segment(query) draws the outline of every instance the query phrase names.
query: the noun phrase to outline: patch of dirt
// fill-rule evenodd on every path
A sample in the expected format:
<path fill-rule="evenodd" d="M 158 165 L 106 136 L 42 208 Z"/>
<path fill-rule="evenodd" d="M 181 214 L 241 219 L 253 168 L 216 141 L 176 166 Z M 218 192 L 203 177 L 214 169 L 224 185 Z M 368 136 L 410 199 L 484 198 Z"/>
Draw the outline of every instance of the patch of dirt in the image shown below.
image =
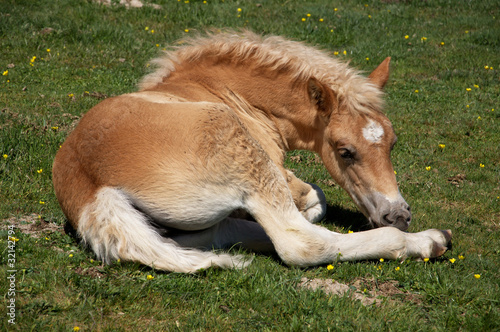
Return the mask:
<path fill-rule="evenodd" d="M 103 267 L 101 266 L 97 267 L 93 267 L 85 268 L 79 267 L 75 268 L 74 272 L 80 275 L 85 276 L 89 276 L 92 278 L 101 278 L 105 275 L 99 271 L 100 270 L 98 269 Z"/>
<path fill-rule="evenodd" d="M 64 234 L 63 226 L 48 222 L 44 220 L 39 218 L 38 214 L 31 214 L 31 215 L 18 218 L 14 217 L 9 218 L 4 220 L 1 226 L 2 229 L 7 228 L 8 225 L 14 225 L 16 230 L 29 235 L 35 238 L 39 238 L 45 233 L 59 232 Z"/>
<path fill-rule="evenodd" d="M 144 6 L 149 6 L 156 9 L 160 9 L 161 7 L 160 5 L 154 4 L 145 4 L 140 0 L 120 0 L 118 4 L 123 5 L 127 8 L 140 8 Z M 97 3 L 98 3 L 109 6 L 115 3 L 115 1 L 109 0 L 93 0 Z"/>
<path fill-rule="evenodd" d="M 373 305 L 379 306 L 382 302 L 384 297 L 390 300 L 399 300 L 410 301 L 418 304 L 422 303 L 421 297 L 416 294 L 406 293 L 397 287 L 398 282 L 393 280 L 379 283 L 374 279 L 361 278 L 356 280 L 350 285 L 337 282 L 330 279 L 321 279 L 317 278 L 311 279 L 303 277 L 298 285 L 299 287 L 314 290 L 321 289 L 326 295 L 348 296 L 355 300 L 359 300 L 364 306 Z"/>
<path fill-rule="evenodd" d="M 462 184 L 466 178 L 466 175 L 464 174 L 458 174 L 455 176 L 451 177 L 447 179 L 449 183 L 450 183 L 456 186 L 456 187 L 460 187 L 460 184 Z"/>

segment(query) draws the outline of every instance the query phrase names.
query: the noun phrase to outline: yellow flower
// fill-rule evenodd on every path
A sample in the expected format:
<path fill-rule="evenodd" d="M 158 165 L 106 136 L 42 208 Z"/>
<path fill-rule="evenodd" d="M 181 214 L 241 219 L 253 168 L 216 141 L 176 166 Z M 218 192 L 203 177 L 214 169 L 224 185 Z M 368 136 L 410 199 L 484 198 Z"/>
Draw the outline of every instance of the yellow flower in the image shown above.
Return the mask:
<path fill-rule="evenodd" d="M 346 49 L 345 51 L 344 49 L 343 54 L 346 55 L 347 53 Z"/>
<path fill-rule="evenodd" d="M 90 263 L 94 263 L 94 260 L 92 259 L 90 259 Z"/>
<path fill-rule="evenodd" d="M 119 263 L 122 261 L 119 259 L 118 258 L 116 262 Z"/>
<path fill-rule="evenodd" d="M 49 47 L 46 51 L 50 53 L 51 51 Z"/>
<path fill-rule="evenodd" d="M 303 18 L 301 19 L 303 23 L 304 22 L 306 21 L 306 18 Z"/>
<path fill-rule="evenodd" d="M 68 94 L 69 99 L 70 98 L 73 98 L 75 96 L 73 95 L 75 94 L 72 93 Z"/>
<path fill-rule="evenodd" d="M 405 39 L 409 39 L 409 35 L 405 35 L 404 39 L 405 37 Z"/>
<path fill-rule="evenodd" d="M 309 13 L 305 16 L 310 17 L 311 17 L 311 14 Z"/>
<path fill-rule="evenodd" d="M 474 84 L 475 89 L 476 88 L 478 88 L 480 87 L 476 84 Z"/>
<path fill-rule="evenodd" d="M 55 131 L 56 130 L 58 130 L 58 126 L 54 126 L 50 128 Z"/>
<path fill-rule="evenodd" d="M 481 116 L 477 116 L 479 117 L 476 119 L 481 120 L 482 119 Z"/>
<path fill-rule="evenodd" d="M 185 29 L 184 32 L 188 33 L 189 31 L 189 29 Z"/>
<path fill-rule="evenodd" d="M 395 268 L 395 271 L 399 271 L 400 269 L 399 265 L 398 267 Z"/>
<path fill-rule="evenodd" d="M 397 175 L 397 171 L 394 171 L 394 174 Z"/>
<path fill-rule="evenodd" d="M 441 42 L 440 45 L 443 46 L 446 44 L 443 42 Z"/>
<path fill-rule="evenodd" d="M 422 37 L 421 39 L 422 41 L 426 41 L 428 39 L 426 37 Z"/>
<path fill-rule="evenodd" d="M 458 257 L 461 261 L 462 260 L 466 258 L 462 255 L 458 255 Z"/>
<path fill-rule="evenodd" d="M 453 263 L 457 260 L 454 258 L 452 258 L 448 260 L 452 263 Z"/>
<path fill-rule="evenodd" d="M 431 170 L 431 166 L 426 166 L 426 170 L 429 171 Z"/>
<path fill-rule="evenodd" d="M 367 58 L 364 59 L 367 61 L 369 61 L 370 60 L 368 56 Z"/>
<path fill-rule="evenodd" d="M 10 237 L 8 237 L 10 241 L 18 242 L 20 240 L 18 238 L 9 236 Z"/>
<path fill-rule="evenodd" d="M 330 265 L 327 266 L 327 270 L 333 270 L 334 268 L 334 266 L 330 264 Z"/>
<path fill-rule="evenodd" d="M 439 146 L 442 150 L 443 149 L 445 148 L 445 144 L 439 144 Z"/>
<path fill-rule="evenodd" d="M 382 258 L 379 259 L 380 262 L 384 262 L 384 259 Z"/>
<path fill-rule="evenodd" d="M 471 88 L 466 88 L 466 92 L 467 90 L 468 92 L 472 90 Z"/>
<path fill-rule="evenodd" d="M 73 329 L 73 331 L 77 332 L 78 331 L 81 329 L 77 326 L 76 325 Z"/>
<path fill-rule="evenodd" d="M 324 20 L 325 19 L 321 18 L 320 17 L 319 22 L 323 22 Z"/>
<path fill-rule="evenodd" d="M 147 280 L 153 280 L 154 278 L 154 276 L 150 275 L 148 275 L 147 278 Z"/>
<path fill-rule="evenodd" d="M 354 233 L 352 230 L 350 230 L 349 229 L 348 234 Z"/>
<path fill-rule="evenodd" d="M 372 18 L 372 16 L 370 15 L 368 15 L 368 18 Z"/>
<path fill-rule="evenodd" d="M 335 13 L 337 11 L 339 10 L 336 8 L 334 8 Z"/>
<path fill-rule="evenodd" d="M 243 10 L 240 8 L 238 8 L 237 11 L 240 12 Z"/>
<path fill-rule="evenodd" d="M 479 279 L 480 279 L 481 275 L 479 274 L 474 274 L 474 278 Z"/>
<path fill-rule="evenodd" d="M 419 92 L 418 88 L 416 91 L 415 89 L 415 93 L 419 93 Z"/>
<path fill-rule="evenodd" d="M 3 158 L 6 159 L 8 158 L 8 155 L 7 154 L 3 154 Z"/>
<path fill-rule="evenodd" d="M 429 261 L 429 257 L 428 259 L 427 257 L 423 259 L 424 262 L 428 262 Z"/>
<path fill-rule="evenodd" d="M 339 53 L 340 52 L 336 51 L 334 53 L 335 56 L 339 55 Z"/>
<path fill-rule="evenodd" d="M 45 202 L 41 200 L 40 199 L 39 204 L 44 205 L 45 203 Z"/>
<path fill-rule="evenodd" d="M 486 69 L 489 69 L 489 66 L 487 65 L 483 67 Z"/>
<path fill-rule="evenodd" d="M 470 108 L 470 105 L 466 105 L 466 108 Z"/>
<path fill-rule="evenodd" d="M 36 173 L 41 174 L 43 171 L 43 169 L 40 169 L 36 171 L 38 172 Z"/>
<path fill-rule="evenodd" d="M 4 71 L 2 75 L 5 76 L 9 75 L 8 74 L 8 70 L 7 70 L 5 71 Z"/>
<path fill-rule="evenodd" d="M 479 167 L 480 165 L 480 168 L 484 168 L 486 166 L 484 164 L 480 163 Z"/>
<path fill-rule="evenodd" d="M 467 30 L 464 32 L 467 34 L 470 32 Z"/>
<path fill-rule="evenodd" d="M 73 254 L 69 254 L 70 259 L 72 256 L 73 258 Z"/>
<path fill-rule="evenodd" d="M 150 28 L 146 26 L 145 29 L 145 31 L 148 31 L 149 29 Z"/>
<path fill-rule="evenodd" d="M 377 267 L 377 270 L 382 270 L 382 266 L 381 265 Z"/>
<path fill-rule="evenodd" d="M 155 31 L 153 28 L 150 32 L 153 34 Z"/>

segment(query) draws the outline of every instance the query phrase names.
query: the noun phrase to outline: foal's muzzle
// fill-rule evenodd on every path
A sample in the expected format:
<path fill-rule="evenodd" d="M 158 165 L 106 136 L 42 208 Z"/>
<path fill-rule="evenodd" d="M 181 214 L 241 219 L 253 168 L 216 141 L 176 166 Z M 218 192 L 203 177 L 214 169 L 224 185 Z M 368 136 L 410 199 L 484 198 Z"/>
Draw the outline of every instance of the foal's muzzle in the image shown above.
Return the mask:
<path fill-rule="evenodd" d="M 371 196 L 369 203 L 365 205 L 367 216 L 371 225 L 375 228 L 389 226 L 397 228 L 403 231 L 407 230 L 411 221 L 411 211 L 409 206 L 404 199 L 400 196 L 395 200 L 390 200 L 378 193 Z"/>
<path fill-rule="evenodd" d="M 408 204 L 404 203 L 402 207 L 398 209 L 392 209 L 386 213 L 383 213 L 381 220 L 380 219 L 381 226 L 390 226 L 395 227 L 403 231 L 407 230 L 410 224 L 412 218 L 410 208 Z"/>

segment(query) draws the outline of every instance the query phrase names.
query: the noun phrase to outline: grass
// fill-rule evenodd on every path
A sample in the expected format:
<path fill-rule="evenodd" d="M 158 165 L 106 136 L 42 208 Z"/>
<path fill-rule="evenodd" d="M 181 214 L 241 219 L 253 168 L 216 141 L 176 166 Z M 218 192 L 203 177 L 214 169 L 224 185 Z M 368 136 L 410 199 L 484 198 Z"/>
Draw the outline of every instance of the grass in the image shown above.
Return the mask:
<path fill-rule="evenodd" d="M 5 313 L 9 299 L 16 299 L 16 325 L 8 324 L 8 316 L 1 314 L 1 330 L 79 330 L 329 330 L 456 330 L 491 331 L 500 329 L 500 235 L 500 167 L 499 132 L 500 10 L 496 1 L 297 1 L 263 1 L 259 3 L 238 1 L 156 1 L 162 8 L 127 9 L 121 6 L 102 6 L 89 1 L 5 0 L 0 3 L 0 192 L 0 242 L 2 246 L 2 275 L 9 276 L 8 224 L 16 225 L 14 236 L 19 239 L 15 244 L 16 296 L 5 295 L 0 306 Z M 249 28 L 257 32 L 277 34 L 322 47 L 350 61 L 352 65 L 368 72 L 387 56 L 392 56 L 392 78 L 386 89 L 386 113 L 392 121 L 399 140 L 392 157 L 402 193 L 412 207 L 414 218 L 410 231 L 432 228 L 453 229 L 455 247 L 441 259 L 427 262 L 360 262 L 336 264 L 333 270 L 322 267 L 303 269 L 286 267 L 274 258 L 257 255 L 250 267 L 242 271 L 207 270 L 195 275 L 163 273 L 130 262 L 104 266 L 93 260 L 94 256 L 61 230 L 65 220 L 55 198 L 51 182 L 51 165 L 56 151 L 81 115 L 105 97 L 135 91 L 137 82 L 148 70 L 148 62 L 166 47 L 200 30 L 223 28 Z M 346 193 L 330 182 L 326 171 L 311 153 L 291 152 L 286 164 L 306 181 L 318 183 L 328 196 L 329 210 L 324 226 L 345 233 L 351 221 L 359 224 L 363 220 Z M 382 291 L 385 283 L 394 282 L 401 293 L 384 295 L 380 304 L 365 306 L 347 296 L 339 297 L 297 287 L 302 277 L 337 280 L 352 287 L 359 280 L 369 292 Z M 7 277 L 0 278 L 0 289 L 10 289 Z M 22 220 L 36 221 L 33 227 Z"/>

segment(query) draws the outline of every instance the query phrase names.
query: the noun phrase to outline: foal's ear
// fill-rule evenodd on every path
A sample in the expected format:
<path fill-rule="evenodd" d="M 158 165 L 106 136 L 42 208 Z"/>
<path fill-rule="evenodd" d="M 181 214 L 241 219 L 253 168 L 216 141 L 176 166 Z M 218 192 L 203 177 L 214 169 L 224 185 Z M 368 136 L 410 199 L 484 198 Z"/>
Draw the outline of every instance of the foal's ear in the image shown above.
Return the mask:
<path fill-rule="evenodd" d="M 385 86 L 388 80 L 389 76 L 390 62 L 391 58 L 387 57 L 369 76 L 369 78 L 373 84 L 377 86 L 381 89 Z"/>
<path fill-rule="evenodd" d="M 316 107 L 323 117 L 328 117 L 335 106 L 334 103 L 336 103 L 332 90 L 325 86 L 316 79 L 311 77 L 308 82 L 308 91 L 311 101 Z"/>

